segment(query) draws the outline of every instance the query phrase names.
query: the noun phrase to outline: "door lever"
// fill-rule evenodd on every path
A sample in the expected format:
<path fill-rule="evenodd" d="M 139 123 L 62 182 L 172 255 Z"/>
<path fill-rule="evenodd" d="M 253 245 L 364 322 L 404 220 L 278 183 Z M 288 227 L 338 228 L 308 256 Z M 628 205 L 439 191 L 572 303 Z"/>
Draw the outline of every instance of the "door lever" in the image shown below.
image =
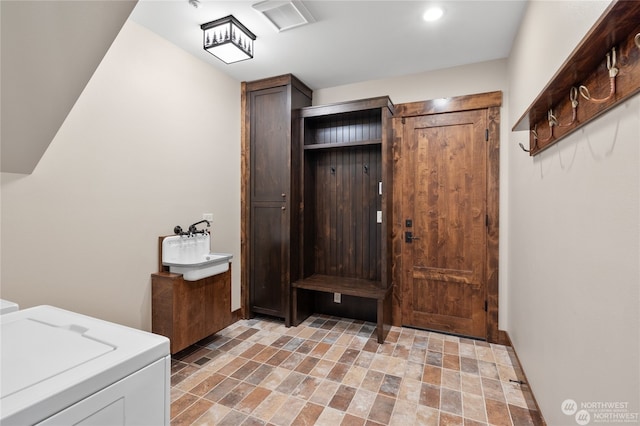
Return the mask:
<path fill-rule="evenodd" d="M 408 243 L 412 243 L 413 240 L 418 240 L 421 238 L 413 236 L 412 232 L 408 231 L 406 232 L 405 233 L 405 242 Z"/>

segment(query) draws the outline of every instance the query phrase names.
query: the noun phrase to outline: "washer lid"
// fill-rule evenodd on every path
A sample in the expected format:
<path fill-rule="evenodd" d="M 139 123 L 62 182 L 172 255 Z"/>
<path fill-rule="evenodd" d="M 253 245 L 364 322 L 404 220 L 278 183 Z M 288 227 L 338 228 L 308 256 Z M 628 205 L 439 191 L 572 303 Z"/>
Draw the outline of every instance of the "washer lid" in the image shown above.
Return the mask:
<path fill-rule="evenodd" d="M 0 315 L 3 314 L 16 311 L 19 310 L 19 306 L 16 303 L 2 299 L 0 299 Z"/>
<path fill-rule="evenodd" d="M 49 306 L 39 306 L 0 315 L 0 391 L 0 424 L 35 424 L 84 398 L 121 380 L 152 363 L 169 355 L 169 340 L 165 337 Z"/>
<path fill-rule="evenodd" d="M 1 394 L 2 398 L 32 386 L 103 355 L 116 349 L 115 345 L 99 341 L 91 337 L 86 336 L 87 328 L 74 324 L 60 326 L 31 318 L 25 318 L 2 325 L 2 366 L 1 371 L 2 381 Z"/>

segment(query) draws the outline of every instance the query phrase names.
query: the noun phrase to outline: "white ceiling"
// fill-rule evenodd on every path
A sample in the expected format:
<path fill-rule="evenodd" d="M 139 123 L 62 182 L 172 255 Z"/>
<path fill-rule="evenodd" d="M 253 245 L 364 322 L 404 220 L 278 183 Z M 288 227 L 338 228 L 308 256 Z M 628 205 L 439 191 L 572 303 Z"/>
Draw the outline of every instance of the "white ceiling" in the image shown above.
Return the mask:
<path fill-rule="evenodd" d="M 229 1 L 201 0 L 199 9 L 192 7 L 187 0 L 140 0 L 130 18 L 239 81 L 249 81 L 289 73 L 294 74 L 314 90 L 362 81 L 405 75 L 508 57 L 526 6 L 526 0 L 441 0 L 437 1 L 303 0 L 304 4 L 317 22 L 278 33 L 251 5 L 259 1 Z M 227 65 L 203 50 L 201 24 L 223 17 L 232 14 L 257 36 L 254 59 Z M 421 19 L 424 12 L 433 3 L 441 6 L 446 11 L 442 19 L 432 24 Z"/>

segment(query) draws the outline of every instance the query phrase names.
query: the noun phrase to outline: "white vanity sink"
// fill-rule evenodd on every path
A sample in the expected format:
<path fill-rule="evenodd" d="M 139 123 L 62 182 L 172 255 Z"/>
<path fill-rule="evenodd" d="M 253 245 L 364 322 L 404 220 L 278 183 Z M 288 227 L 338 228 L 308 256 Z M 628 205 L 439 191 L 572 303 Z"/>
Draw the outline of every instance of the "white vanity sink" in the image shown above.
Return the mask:
<path fill-rule="evenodd" d="M 190 236 L 171 236 L 164 239 L 162 245 L 162 265 L 169 266 L 170 272 L 182 274 L 185 281 L 194 281 L 225 272 L 229 269 L 229 263 L 232 258 L 232 254 L 222 253 L 210 253 L 210 234 L 197 234 Z"/>

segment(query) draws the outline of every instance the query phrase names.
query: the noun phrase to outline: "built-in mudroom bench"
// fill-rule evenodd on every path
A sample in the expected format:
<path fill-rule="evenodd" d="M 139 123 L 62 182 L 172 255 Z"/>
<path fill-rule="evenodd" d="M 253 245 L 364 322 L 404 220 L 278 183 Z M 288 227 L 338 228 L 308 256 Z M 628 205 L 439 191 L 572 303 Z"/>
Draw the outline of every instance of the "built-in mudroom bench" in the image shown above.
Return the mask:
<path fill-rule="evenodd" d="M 335 276 L 321 275 L 315 274 L 307 278 L 298 281 L 292 284 L 293 313 L 294 318 L 300 318 L 300 322 L 309 315 L 300 315 L 297 311 L 298 289 L 315 291 L 338 294 L 343 295 L 351 296 L 376 300 L 376 334 L 378 343 L 384 343 L 391 320 L 391 306 L 390 302 L 391 292 L 391 287 L 386 288 L 382 288 L 378 282 L 354 278 L 348 278 L 340 277 L 338 280 Z"/>
<path fill-rule="evenodd" d="M 388 96 L 335 104 L 300 108 L 299 116 L 301 168 L 300 172 L 301 214 L 299 237 L 301 278 L 292 282 L 292 322 L 297 326 L 313 312 L 375 321 L 377 325 L 377 341 L 383 343 L 391 324 L 391 264 L 392 170 L 393 166 L 391 124 L 394 107 Z"/>

